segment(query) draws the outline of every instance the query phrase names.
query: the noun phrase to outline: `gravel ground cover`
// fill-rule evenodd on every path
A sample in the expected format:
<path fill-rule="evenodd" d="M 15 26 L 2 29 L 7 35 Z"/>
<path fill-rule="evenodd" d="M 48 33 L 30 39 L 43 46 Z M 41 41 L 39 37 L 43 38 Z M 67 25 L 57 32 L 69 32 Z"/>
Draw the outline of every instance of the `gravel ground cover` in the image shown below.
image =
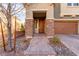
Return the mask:
<path fill-rule="evenodd" d="M 49 39 L 49 43 L 54 49 L 56 53 L 56 56 L 76 56 L 73 52 L 66 47 L 60 40 L 60 43 L 58 44 L 54 44 L 52 41 L 52 39 Z"/>
<path fill-rule="evenodd" d="M 17 38 L 16 41 L 16 52 L 13 51 L 9 52 L 5 51 L 7 52 L 4 52 L 3 47 L 0 47 L 0 55 L 3 56 L 24 56 L 24 49 L 25 51 L 28 47 L 30 43 L 30 39 L 28 40 L 26 40 L 24 35 L 22 36 Z"/>

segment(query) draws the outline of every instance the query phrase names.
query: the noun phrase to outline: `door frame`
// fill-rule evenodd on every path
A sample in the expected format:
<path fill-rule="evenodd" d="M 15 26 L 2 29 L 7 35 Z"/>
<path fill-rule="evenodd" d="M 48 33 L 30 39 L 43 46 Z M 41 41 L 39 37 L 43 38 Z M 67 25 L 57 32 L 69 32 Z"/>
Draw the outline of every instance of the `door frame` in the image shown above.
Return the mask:
<path fill-rule="evenodd" d="M 33 14 L 33 20 L 34 18 L 33 25 L 33 33 L 35 33 L 35 29 L 34 24 L 35 26 L 34 22 L 35 20 L 34 16 L 34 12 L 39 12 L 45 13 L 45 16 L 43 17 L 36 18 L 38 19 L 37 23 L 38 21 L 37 29 L 36 30 L 38 34 L 39 32 L 39 20 L 42 19 L 44 20 L 44 34 L 45 32 L 45 24 L 46 14 L 47 14 L 46 10 L 39 10 L 41 11 L 37 10 L 39 11 L 34 11 Z M 36 13 L 38 14 L 40 13 Z"/>

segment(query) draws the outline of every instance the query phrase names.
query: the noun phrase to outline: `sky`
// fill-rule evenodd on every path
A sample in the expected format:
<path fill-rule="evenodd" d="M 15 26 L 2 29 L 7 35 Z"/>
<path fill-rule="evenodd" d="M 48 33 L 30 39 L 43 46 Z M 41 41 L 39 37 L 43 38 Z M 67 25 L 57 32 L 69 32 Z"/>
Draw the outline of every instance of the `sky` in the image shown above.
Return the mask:
<path fill-rule="evenodd" d="M 20 20 L 21 20 L 23 24 L 25 21 L 26 16 L 24 11 L 22 11 L 17 14 L 16 15 L 19 19 Z"/>
<path fill-rule="evenodd" d="M 16 15 L 22 22 L 23 24 L 25 21 L 26 15 L 25 10 L 24 8 L 23 10 L 16 14 Z M 21 7 L 22 6 L 23 8 L 23 5 L 19 3 L 18 5 L 17 3 L 17 8 Z"/>

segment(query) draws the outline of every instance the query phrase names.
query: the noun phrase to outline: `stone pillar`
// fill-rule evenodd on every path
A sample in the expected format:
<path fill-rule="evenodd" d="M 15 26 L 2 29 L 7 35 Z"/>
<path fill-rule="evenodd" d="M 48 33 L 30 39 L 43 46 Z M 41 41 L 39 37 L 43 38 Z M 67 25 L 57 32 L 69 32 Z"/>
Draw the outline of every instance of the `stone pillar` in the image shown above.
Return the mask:
<path fill-rule="evenodd" d="M 32 38 L 33 32 L 33 19 L 26 19 L 25 26 L 25 33 L 26 39 L 31 38 Z"/>
<path fill-rule="evenodd" d="M 48 38 L 53 38 L 54 34 L 54 20 L 52 19 L 46 19 L 45 28 L 45 32 Z"/>

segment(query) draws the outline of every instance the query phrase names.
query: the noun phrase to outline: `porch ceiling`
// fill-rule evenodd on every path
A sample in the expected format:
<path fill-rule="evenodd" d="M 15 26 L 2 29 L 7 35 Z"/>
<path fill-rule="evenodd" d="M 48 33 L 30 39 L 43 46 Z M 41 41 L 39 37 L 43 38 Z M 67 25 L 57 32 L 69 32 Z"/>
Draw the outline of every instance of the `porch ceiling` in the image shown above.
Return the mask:
<path fill-rule="evenodd" d="M 46 17 L 46 12 L 44 11 L 34 11 L 33 13 L 33 17 Z"/>

